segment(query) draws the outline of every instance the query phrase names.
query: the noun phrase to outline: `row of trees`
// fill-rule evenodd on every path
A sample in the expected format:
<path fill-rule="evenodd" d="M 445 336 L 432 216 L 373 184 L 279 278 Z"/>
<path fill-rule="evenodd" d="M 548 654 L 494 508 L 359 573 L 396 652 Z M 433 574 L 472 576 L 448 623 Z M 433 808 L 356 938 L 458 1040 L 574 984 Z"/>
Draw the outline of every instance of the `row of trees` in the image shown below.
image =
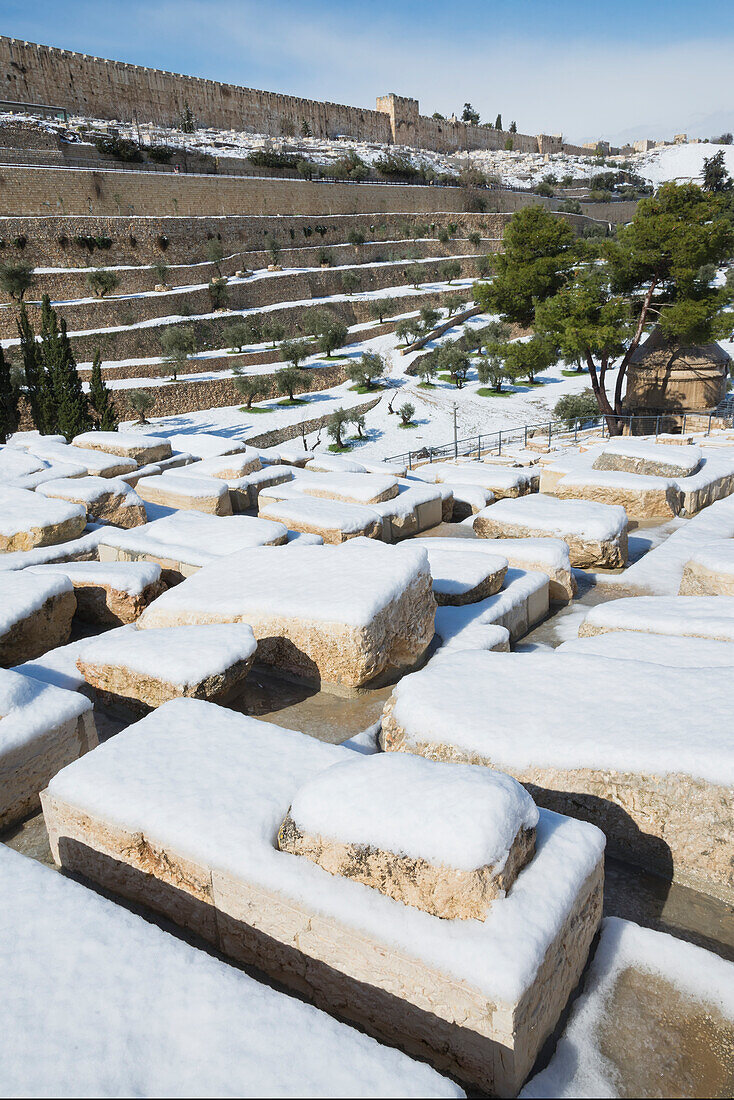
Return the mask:
<path fill-rule="evenodd" d="M 592 391 L 613 435 L 622 430 L 624 384 L 630 359 L 646 333 L 656 324 L 670 340 L 704 344 L 732 331 L 731 316 L 725 313 L 732 291 L 715 283 L 716 269 L 734 256 L 734 207 L 730 188 L 666 183 L 652 196 L 641 200 L 631 222 L 608 239 L 578 239 L 568 224 L 539 207 L 528 207 L 514 214 L 504 234 L 504 251 L 493 258 L 493 281 L 476 285 L 475 298 L 484 310 L 534 330 L 530 340 L 510 346 L 519 349 L 512 354 L 546 364 L 562 359 L 569 364 L 582 363 L 588 368 Z M 618 368 L 611 393 L 608 386 L 609 372 Z"/>
<path fill-rule="evenodd" d="M 91 429 L 114 430 L 118 422 L 102 373 L 99 352 L 95 357 L 92 368 L 89 395 L 84 393 L 64 321 L 52 310 L 48 296 L 43 296 L 40 332 L 36 336 L 22 304 L 18 319 L 21 367 L 12 368 L 0 353 L 0 443 L 18 428 L 20 399 L 23 395 L 28 403 L 33 424 L 43 434 L 61 434 L 69 441 L 78 434 Z"/>

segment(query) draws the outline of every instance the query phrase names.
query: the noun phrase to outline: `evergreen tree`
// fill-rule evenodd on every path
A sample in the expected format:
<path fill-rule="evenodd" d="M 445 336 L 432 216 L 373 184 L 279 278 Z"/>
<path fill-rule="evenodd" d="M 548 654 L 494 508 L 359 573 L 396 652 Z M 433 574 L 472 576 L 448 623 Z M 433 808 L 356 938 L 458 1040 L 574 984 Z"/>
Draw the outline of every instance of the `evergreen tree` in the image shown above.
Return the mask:
<path fill-rule="evenodd" d="M 517 134 L 517 125 L 515 121 L 512 121 L 509 128 L 509 132 L 513 134 Z"/>
<path fill-rule="evenodd" d="M 495 123 L 495 129 L 500 131 L 503 130 L 502 118 L 501 113 L 498 113 Z"/>
<path fill-rule="evenodd" d="M 95 429 L 103 431 L 116 431 L 118 426 L 118 419 L 110 399 L 110 394 L 102 376 L 101 365 L 101 356 L 98 349 L 93 360 L 91 374 L 89 400 L 95 419 Z"/>
<path fill-rule="evenodd" d="M 51 307 L 49 297 L 44 295 L 42 302 L 41 341 L 40 347 L 42 364 L 45 377 L 44 410 L 45 432 L 59 432 L 69 442 L 78 434 L 92 428 L 92 422 L 67 333 L 65 321 L 59 320 L 55 311 Z"/>
<path fill-rule="evenodd" d="M 45 407 L 45 375 L 41 361 L 40 349 L 28 317 L 25 305 L 21 303 L 17 324 L 20 340 L 20 351 L 23 364 L 25 391 L 30 407 L 32 420 L 36 429 L 44 435 L 47 431 L 44 417 Z"/>
<path fill-rule="evenodd" d="M 0 348 L 0 443 L 5 443 L 8 437 L 17 430 L 19 421 L 18 408 L 18 391 L 12 379 L 9 365 L 6 361 L 1 346 Z"/>
<path fill-rule="evenodd" d="M 708 192 L 719 193 L 732 189 L 732 181 L 725 164 L 723 150 L 719 150 L 715 155 L 709 158 L 704 158 L 703 173 L 703 190 Z"/>

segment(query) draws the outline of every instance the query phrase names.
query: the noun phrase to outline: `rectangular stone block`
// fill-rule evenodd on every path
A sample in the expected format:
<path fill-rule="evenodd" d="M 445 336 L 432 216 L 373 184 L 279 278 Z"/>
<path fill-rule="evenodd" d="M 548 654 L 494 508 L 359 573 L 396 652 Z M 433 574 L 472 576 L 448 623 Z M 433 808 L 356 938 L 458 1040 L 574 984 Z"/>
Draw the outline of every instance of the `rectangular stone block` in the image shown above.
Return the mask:
<path fill-rule="evenodd" d="M 232 515 L 232 508 L 228 486 L 221 479 L 203 476 L 199 477 L 190 475 L 191 466 L 186 466 L 179 477 L 171 472 L 139 479 L 136 487 L 138 494 L 145 502 L 177 510 L 191 510 L 212 515 L 223 516 Z"/>
<path fill-rule="evenodd" d="M 44 796 L 44 812 L 54 855 L 62 865 L 199 933 L 236 961 L 252 965 L 331 1012 L 491 1095 L 515 1095 L 581 973 L 601 912 L 603 837 L 588 825 L 542 811 L 538 822 L 536 853 L 505 898 L 496 899 L 485 921 L 441 920 L 278 850 L 273 840 L 300 785 L 325 768 L 349 758 L 350 749 L 331 745 L 191 699 L 166 704 L 86 758 L 93 766 L 67 768 L 53 780 Z M 194 731 L 207 728 L 206 743 Z"/>

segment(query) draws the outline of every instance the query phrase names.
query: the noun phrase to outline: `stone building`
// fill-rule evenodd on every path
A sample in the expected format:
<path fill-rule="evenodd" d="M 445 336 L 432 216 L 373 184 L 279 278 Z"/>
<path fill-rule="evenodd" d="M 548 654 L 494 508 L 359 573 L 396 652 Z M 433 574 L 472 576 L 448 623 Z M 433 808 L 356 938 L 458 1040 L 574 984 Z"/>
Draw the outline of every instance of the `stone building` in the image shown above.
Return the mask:
<path fill-rule="evenodd" d="M 644 343 L 637 348 L 630 361 L 627 374 L 626 411 L 632 414 L 656 414 L 710 410 L 715 408 L 726 394 L 731 363 L 730 355 L 717 343 L 701 345 L 683 344 L 667 339 L 657 326 Z"/>

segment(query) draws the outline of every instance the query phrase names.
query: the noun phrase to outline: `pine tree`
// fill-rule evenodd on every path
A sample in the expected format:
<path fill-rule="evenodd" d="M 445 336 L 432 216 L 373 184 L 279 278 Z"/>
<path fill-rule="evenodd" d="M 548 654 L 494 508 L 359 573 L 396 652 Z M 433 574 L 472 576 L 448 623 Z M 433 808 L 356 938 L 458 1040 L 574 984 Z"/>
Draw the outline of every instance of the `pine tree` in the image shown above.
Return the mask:
<path fill-rule="evenodd" d="M 118 419 L 111 401 L 109 391 L 103 379 L 101 368 L 101 355 L 98 349 L 93 359 L 90 384 L 89 400 L 95 420 L 95 429 L 103 431 L 116 431 L 118 426 Z"/>
<path fill-rule="evenodd" d="M 19 422 L 18 407 L 18 391 L 12 379 L 9 365 L 6 361 L 1 347 L 0 348 L 0 443 L 5 443 L 8 437 L 17 430 Z"/>
<path fill-rule="evenodd" d="M 20 340 L 20 350 L 24 373 L 25 392 L 30 408 L 32 420 L 36 429 L 43 434 L 47 432 L 44 416 L 45 402 L 45 375 L 41 361 L 40 349 L 28 317 L 25 305 L 21 303 L 17 324 Z"/>

